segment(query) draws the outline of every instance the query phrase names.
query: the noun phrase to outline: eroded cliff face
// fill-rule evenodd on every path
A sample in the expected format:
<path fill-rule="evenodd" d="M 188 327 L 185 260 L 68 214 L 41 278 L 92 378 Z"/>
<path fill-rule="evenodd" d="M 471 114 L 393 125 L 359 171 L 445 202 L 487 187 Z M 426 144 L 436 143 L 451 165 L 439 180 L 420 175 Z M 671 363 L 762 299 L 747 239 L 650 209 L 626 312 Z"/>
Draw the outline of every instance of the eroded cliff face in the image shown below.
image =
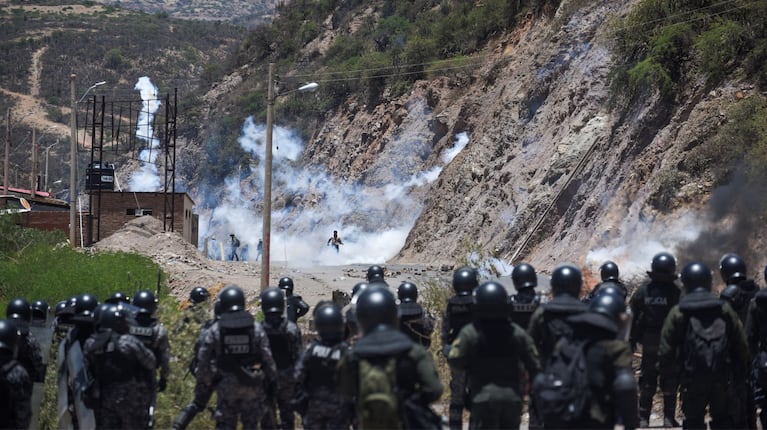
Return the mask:
<path fill-rule="evenodd" d="M 301 164 L 319 169 L 342 181 L 380 187 L 426 171 L 440 172 L 437 178 L 407 186 L 411 204 L 396 203 L 387 216 L 415 219 L 403 247 L 389 263 L 457 264 L 473 253 L 513 263 L 528 261 L 545 273 L 561 262 L 573 262 L 593 270 L 606 259 L 618 261 L 623 273 L 644 273 L 654 252 L 669 250 L 698 239 L 705 231 L 726 230 L 733 220 L 723 217 L 711 222 L 706 206 L 714 187 L 705 174 L 694 180 L 681 174 L 670 206 L 658 211 L 652 199 L 686 155 L 727 121 L 727 108 L 738 99 L 749 96 L 748 83 L 727 83 L 717 88 L 706 87 L 704 77 L 689 75 L 673 107 L 651 94 L 629 107 L 610 104 L 609 74 L 612 68 L 610 20 L 627 13 L 636 1 L 564 1 L 553 17 L 528 17 L 514 32 L 501 36 L 475 57 L 473 65 L 449 76 L 418 82 L 408 94 L 373 107 L 351 102 L 329 115 L 305 147 Z M 740 249 L 763 250 L 763 229 L 718 245 L 706 262 L 716 267 L 716 253 Z M 280 197 L 277 190 L 276 209 L 303 210 L 323 199 L 322 192 Z M 444 156 L 462 136 L 468 136 L 468 143 L 446 166 Z M 363 224 L 367 215 L 350 209 L 342 217 Z M 696 257 L 687 247 L 680 259 Z M 394 223 L 376 219 L 382 228 Z M 764 267 L 761 256 L 753 268 Z"/>

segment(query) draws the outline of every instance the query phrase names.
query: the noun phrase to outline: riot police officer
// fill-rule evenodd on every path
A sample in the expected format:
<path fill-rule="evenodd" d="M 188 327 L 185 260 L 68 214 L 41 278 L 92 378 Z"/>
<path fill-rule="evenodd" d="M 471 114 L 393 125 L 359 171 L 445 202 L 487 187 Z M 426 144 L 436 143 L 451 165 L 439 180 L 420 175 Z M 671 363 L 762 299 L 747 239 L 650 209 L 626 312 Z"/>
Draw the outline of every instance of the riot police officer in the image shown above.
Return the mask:
<path fill-rule="evenodd" d="M 639 379 L 640 390 L 639 407 L 640 427 L 648 427 L 653 398 L 659 383 L 663 396 L 664 425 L 670 427 L 678 426 L 675 418 L 676 404 L 677 381 L 669 374 L 670 379 L 660 378 L 657 370 L 658 350 L 663 324 L 670 310 L 679 303 L 680 290 L 674 282 L 677 278 L 675 257 L 666 251 L 654 255 L 651 264 L 651 270 L 646 273 L 651 280 L 636 289 L 629 302 L 633 318 L 630 342 L 633 349 L 637 343 L 642 345 L 641 375 Z"/>
<path fill-rule="evenodd" d="M 371 286 L 362 291 L 357 302 L 356 313 L 363 335 L 342 359 L 338 369 L 339 388 L 343 397 L 356 403 L 356 417 L 359 428 L 413 428 L 418 417 L 429 414 L 429 404 L 439 398 L 443 389 L 430 354 L 421 346 L 414 343 L 397 328 L 397 311 L 395 298 L 388 288 Z"/>
<path fill-rule="evenodd" d="M 612 286 L 621 291 L 625 300 L 628 294 L 628 290 L 619 277 L 619 267 L 615 262 L 608 260 L 601 265 L 599 269 L 601 282 L 595 285 L 584 300 L 587 303 L 591 301 L 598 293 L 601 288 L 607 286 Z"/>
<path fill-rule="evenodd" d="M 294 283 L 292 279 L 288 277 L 282 277 L 279 281 L 278 288 L 284 291 L 286 304 L 286 316 L 289 321 L 296 323 L 298 319 L 308 313 L 309 309 L 309 305 L 305 303 L 300 295 L 294 295 Z"/>
<path fill-rule="evenodd" d="M 748 348 L 742 326 L 737 315 L 729 304 L 712 294 L 712 273 L 704 263 L 694 262 L 685 265 L 681 273 L 681 280 L 686 292 L 678 304 L 671 309 L 665 321 L 658 351 L 658 366 L 662 377 L 667 373 L 679 373 L 684 428 L 705 428 L 706 408 L 711 419 L 711 428 L 745 428 L 745 405 L 744 401 L 745 383 L 749 360 Z"/>
<path fill-rule="evenodd" d="M 245 308 L 245 295 L 239 287 L 231 285 L 224 288 L 219 294 L 221 314 L 206 333 L 198 354 L 197 377 L 201 384 L 215 387 L 218 400 L 215 416 L 217 428 L 236 428 L 239 420 L 245 428 L 257 428 L 260 421 L 266 411 L 264 405 L 267 399 L 267 395 L 276 382 L 276 367 L 269 346 L 269 341 L 262 327 Z"/>
<path fill-rule="evenodd" d="M 130 296 L 123 292 L 118 291 L 111 294 L 108 298 L 104 300 L 104 303 L 118 305 L 122 303 L 126 304 L 130 304 L 131 300 Z"/>
<path fill-rule="evenodd" d="M 4 428 L 24 430 L 29 427 L 32 415 L 31 406 L 31 400 L 33 383 L 24 367 L 16 360 L 21 334 L 13 321 L 7 320 L 0 320 L 0 387 L 0 422 Z"/>
<path fill-rule="evenodd" d="M 508 298 L 511 305 L 511 320 L 526 330 L 532 315 L 540 304 L 540 298 L 536 293 L 535 288 L 537 285 L 537 275 L 533 266 L 527 263 L 520 263 L 512 269 L 511 277 L 516 293 Z"/>
<path fill-rule="evenodd" d="M 296 409 L 302 417 L 302 426 L 306 429 L 345 429 L 350 427 L 353 410 L 351 403 L 343 399 L 338 391 L 337 378 L 338 364 L 348 351 L 349 345 L 344 340 L 344 323 L 341 309 L 334 302 L 321 302 L 314 310 L 314 323 L 320 339 L 311 341 L 295 367 L 296 395 Z"/>
<path fill-rule="evenodd" d="M 149 388 L 161 392 L 165 390 L 170 372 L 170 349 L 167 331 L 161 322 L 158 321 L 154 316 L 157 309 L 158 301 L 154 293 L 148 290 L 141 290 L 135 294 L 132 301 L 134 306 L 140 309 L 136 317 L 136 324 L 130 327 L 131 333 L 135 335 L 148 347 L 152 350 L 155 356 L 159 372 L 159 381 L 155 371 L 151 372 L 149 380 Z"/>
<path fill-rule="evenodd" d="M 385 283 L 385 273 L 384 268 L 379 265 L 371 265 L 367 270 L 366 275 L 366 279 L 368 283 L 376 283 L 378 282 Z"/>
<path fill-rule="evenodd" d="M 732 253 L 727 253 L 719 260 L 719 267 L 721 276 L 726 286 L 720 294 L 720 298 L 727 301 L 737 313 L 742 323 L 745 324 L 749 303 L 759 290 L 758 286 L 753 279 L 748 279 L 745 261 L 739 255 Z"/>
<path fill-rule="evenodd" d="M 33 382 L 44 382 L 45 368 L 40 345 L 34 336 L 30 331 L 30 325 L 32 321 L 32 309 L 30 304 L 25 298 L 17 298 L 10 301 L 6 308 L 6 319 L 13 320 L 19 330 L 21 335 L 18 346 L 17 361 L 24 366 Z"/>
<path fill-rule="evenodd" d="M 269 287 L 261 295 L 261 308 L 264 314 L 264 320 L 262 327 L 268 338 L 270 349 L 276 365 L 278 376 L 275 397 L 276 405 L 279 409 L 280 424 L 279 428 L 286 430 L 293 430 L 295 420 L 292 402 L 295 387 L 294 372 L 296 363 L 302 350 L 302 339 L 300 330 L 296 324 L 284 317 L 285 307 L 285 297 L 283 291 L 277 288 Z M 262 421 L 262 428 L 276 428 L 276 414 L 274 408 L 275 401 Z"/>
<path fill-rule="evenodd" d="M 343 310 L 346 322 L 345 329 L 345 339 L 350 342 L 355 341 L 360 334 L 360 331 L 357 322 L 355 311 L 355 305 L 358 297 L 362 290 L 368 287 L 368 283 L 363 281 L 355 284 L 351 292 L 351 300 L 349 304 L 345 306 L 344 310 Z"/>
<path fill-rule="evenodd" d="M 456 270 L 453 275 L 452 284 L 455 295 L 449 298 L 442 321 L 441 337 L 442 352 L 444 356 L 448 357 L 451 345 L 463 327 L 470 323 L 473 319 L 472 307 L 473 303 L 472 292 L 479 284 L 477 271 L 473 268 L 465 266 Z M 451 367 L 450 383 L 449 424 L 451 430 L 462 429 L 462 421 L 464 405 L 464 397 L 466 378 L 465 372 L 460 367 Z"/>
<path fill-rule="evenodd" d="M 422 306 L 417 302 L 418 294 L 417 286 L 413 282 L 406 281 L 401 283 L 397 290 L 397 294 L 399 302 L 398 308 L 399 320 L 399 328 L 415 342 L 427 348 L 431 345 L 431 335 L 434 329 L 434 317 L 426 312 Z"/>
<path fill-rule="evenodd" d="M 525 330 L 515 323 L 509 321 L 508 296 L 504 287 L 498 283 L 490 281 L 478 286 L 473 293 L 473 303 L 474 321 L 464 326 L 453 343 L 448 358 L 451 368 L 456 368 L 466 373 L 471 414 L 470 419 L 470 428 L 476 429 L 518 428 L 520 424 L 526 380 L 532 380 L 540 370 L 540 365 L 537 352 L 532 340 Z"/>
<path fill-rule="evenodd" d="M 97 428 L 112 429 L 124 429 L 145 428 L 150 420 L 149 397 L 140 395 L 144 382 L 142 376 L 156 367 L 155 357 L 151 350 L 136 337 L 129 333 L 128 311 L 121 306 L 108 304 L 106 308 L 102 308 L 99 313 L 99 321 L 95 332 L 86 340 L 83 353 L 88 373 L 93 376 L 96 386 L 88 388 L 86 400 L 90 401 L 89 406 L 94 409 Z"/>

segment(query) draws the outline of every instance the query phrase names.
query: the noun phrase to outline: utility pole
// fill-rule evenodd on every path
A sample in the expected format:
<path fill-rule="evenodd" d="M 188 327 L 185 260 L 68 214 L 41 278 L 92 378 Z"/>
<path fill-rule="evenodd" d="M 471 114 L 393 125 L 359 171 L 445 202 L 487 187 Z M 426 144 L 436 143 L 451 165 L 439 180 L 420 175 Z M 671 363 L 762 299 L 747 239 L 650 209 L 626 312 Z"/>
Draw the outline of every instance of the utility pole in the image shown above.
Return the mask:
<path fill-rule="evenodd" d="M 6 134 L 4 164 L 4 171 L 3 180 L 4 194 L 7 195 L 9 194 L 9 155 L 11 136 L 11 110 L 9 107 L 7 110 L 6 130 Z"/>
<path fill-rule="evenodd" d="M 36 135 L 36 128 L 32 127 L 32 156 L 31 177 L 30 196 L 34 199 L 36 195 L 37 185 L 38 184 L 37 177 L 37 153 L 38 151 Z"/>
<path fill-rule="evenodd" d="M 269 63 L 268 68 L 268 83 L 267 108 L 265 154 L 264 167 L 265 165 L 264 188 L 262 233 L 261 280 L 260 287 L 261 291 L 265 290 L 269 285 L 270 269 L 270 252 L 271 218 L 272 158 L 272 133 L 274 117 L 275 90 L 274 87 L 274 63 Z"/>
<path fill-rule="evenodd" d="M 77 145 L 76 122 L 76 101 L 75 88 L 76 74 L 70 74 L 71 115 L 70 122 L 71 131 L 70 164 L 70 190 L 69 194 L 70 206 L 69 234 L 70 244 L 73 247 L 77 247 L 76 236 L 76 212 L 78 199 L 77 186 Z"/>

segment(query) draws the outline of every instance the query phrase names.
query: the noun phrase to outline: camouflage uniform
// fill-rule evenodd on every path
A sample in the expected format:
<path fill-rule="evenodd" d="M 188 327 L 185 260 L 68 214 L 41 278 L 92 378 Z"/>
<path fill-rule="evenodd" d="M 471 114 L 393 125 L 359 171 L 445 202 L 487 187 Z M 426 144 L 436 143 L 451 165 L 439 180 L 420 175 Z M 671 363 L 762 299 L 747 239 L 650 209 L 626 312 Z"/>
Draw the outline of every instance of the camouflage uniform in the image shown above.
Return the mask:
<path fill-rule="evenodd" d="M 33 382 L 44 382 L 45 370 L 40 346 L 33 334 L 29 330 L 29 323 L 21 320 L 15 320 L 20 329 L 22 335 L 19 344 L 17 360 L 27 371 Z"/>
<path fill-rule="evenodd" d="M 472 304 L 473 300 L 471 295 L 456 295 L 448 299 L 447 306 L 442 321 L 441 336 L 442 352 L 445 357 L 449 356 L 450 347 L 452 343 L 457 337 L 462 328 L 468 324 L 473 320 L 472 310 Z M 449 424 L 451 429 L 461 429 L 462 427 L 466 378 L 464 371 L 456 367 L 450 367 L 450 383 Z"/>
<path fill-rule="evenodd" d="M 276 383 L 276 368 L 269 346 L 269 341 L 261 325 L 255 322 L 250 314 L 245 311 L 223 313 L 220 319 L 215 322 L 206 333 L 198 354 L 197 378 L 200 384 L 214 387 L 217 393 L 218 402 L 215 417 L 217 429 L 235 429 L 240 419 L 244 429 L 255 429 L 265 412 L 265 404 L 270 387 Z"/>
<path fill-rule="evenodd" d="M 185 429 L 195 416 L 206 407 L 214 391 L 213 386 L 205 384 L 197 378 L 195 385 L 193 399 L 181 412 L 173 424 L 173 428 L 178 430 Z M 201 327 L 196 341 L 193 348 L 194 355 L 189 365 L 189 373 L 195 376 L 197 375 L 198 366 L 197 355 L 208 331 L 216 320 L 212 319 L 205 322 Z"/>
<path fill-rule="evenodd" d="M 298 410 L 302 417 L 302 426 L 306 429 L 346 429 L 350 426 L 352 407 L 350 403 L 341 398 L 336 382 L 338 364 L 343 356 L 348 352 L 349 345 L 345 342 L 333 344 L 314 339 L 309 345 L 296 365 L 295 372 L 296 388 L 301 391 L 297 397 L 305 403 L 305 411 Z"/>
<path fill-rule="evenodd" d="M 639 399 L 639 415 L 643 425 L 649 419 L 652 402 L 659 383 L 663 395 L 664 413 L 664 418 L 670 421 L 675 418 L 676 408 L 676 396 L 678 381 L 671 375 L 665 375 L 671 378 L 659 377 L 657 366 L 658 360 L 658 351 L 663 324 L 670 310 L 679 303 L 681 291 L 671 278 L 666 278 L 663 274 L 647 273 L 651 278 L 650 282 L 639 287 L 631 297 L 629 304 L 633 317 L 630 341 L 633 349 L 637 343 L 642 345 L 641 373 L 639 379 L 640 394 Z"/>
<path fill-rule="evenodd" d="M 11 360 L 0 364 L 0 425 L 2 428 L 15 429 L 26 429 L 29 427 L 32 415 L 30 400 L 32 395 L 32 387 L 33 383 L 28 373 L 22 365 L 17 360 Z"/>
<path fill-rule="evenodd" d="M 349 401 L 356 401 L 360 387 L 359 372 L 359 359 L 376 360 L 387 359 L 393 356 L 398 357 L 397 361 L 396 390 L 400 399 L 407 399 L 412 400 L 422 406 L 438 400 L 442 393 L 443 388 L 436 371 L 431 355 L 421 346 L 412 342 L 409 338 L 397 329 L 387 327 L 367 334 L 359 339 L 348 354 L 342 358 L 338 368 L 338 384 L 341 395 Z M 405 412 L 401 412 L 402 428 L 408 428 L 413 426 L 407 424 Z"/>
<path fill-rule="evenodd" d="M 307 314 L 310 308 L 308 304 L 304 302 L 301 296 L 292 294 L 286 297 L 286 316 L 288 320 L 294 323 L 297 322 L 297 319 Z"/>
<path fill-rule="evenodd" d="M 403 332 L 415 342 L 427 348 L 431 346 L 431 335 L 434 329 L 434 319 L 432 315 L 427 314 L 421 305 L 415 302 L 405 302 L 399 304 L 400 328 Z"/>
<path fill-rule="evenodd" d="M 658 369 L 663 372 L 661 376 L 671 377 L 670 373 L 678 373 L 681 390 L 682 409 L 685 419 L 683 424 L 684 428 L 705 428 L 706 407 L 708 404 L 712 428 L 736 428 L 745 424 L 743 413 L 746 409 L 743 400 L 746 374 L 749 362 L 748 349 L 744 332 L 736 312 L 726 303 L 707 291 L 693 291 L 684 295 L 677 306 L 673 306 L 666 319 L 662 331 L 658 353 Z M 686 350 L 688 345 L 687 334 L 690 315 L 719 316 L 724 320 L 729 351 L 727 370 L 721 374 L 705 375 L 690 374 L 685 368 L 684 358 L 693 352 Z"/>
<path fill-rule="evenodd" d="M 87 339 L 84 348 L 84 357 L 89 373 L 95 378 L 99 394 L 94 410 L 96 417 L 97 428 L 112 429 L 125 428 L 123 429 L 146 428 L 149 421 L 149 397 L 140 395 L 143 382 L 139 376 L 155 369 L 156 361 L 154 354 L 135 336 L 128 334 L 119 334 L 110 330 L 104 330 L 96 333 Z"/>
<path fill-rule="evenodd" d="M 280 422 L 280 428 L 287 430 L 293 429 L 295 420 L 292 402 L 295 386 L 294 372 L 296 363 L 303 349 L 300 328 L 294 323 L 284 318 L 277 327 L 267 322 L 262 323 L 262 328 L 268 337 L 271 353 L 276 365 L 278 377 L 275 396 L 276 404 L 279 410 Z M 272 402 L 270 407 L 261 423 L 263 428 L 277 428 L 275 402 Z"/>
<path fill-rule="evenodd" d="M 518 428 L 520 424 L 527 375 L 531 380 L 541 369 L 537 351 L 530 336 L 519 326 L 504 319 L 477 320 L 465 326 L 453 343 L 448 358 L 450 366 L 466 373 L 471 413 L 469 428 L 473 429 L 486 428 Z"/>

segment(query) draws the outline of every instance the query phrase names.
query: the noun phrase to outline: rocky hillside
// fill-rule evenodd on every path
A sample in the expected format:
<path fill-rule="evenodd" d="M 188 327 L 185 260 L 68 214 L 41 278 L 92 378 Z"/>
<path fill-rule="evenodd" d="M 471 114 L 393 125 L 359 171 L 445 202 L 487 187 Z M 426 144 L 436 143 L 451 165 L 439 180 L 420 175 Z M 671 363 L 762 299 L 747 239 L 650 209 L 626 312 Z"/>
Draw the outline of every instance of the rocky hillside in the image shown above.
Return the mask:
<path fill-rule="evenodd" d="M 457 263 L 475 255 L 516 263 L 525 259 L 547 272 L 559 262 L 570 261 L 595 269 L 605 259 L 616 259 L 626 272 L 642 273 L 654 253 L 664 249 L 674 250 L 683 262 L 700 257 L 715 268 L 720 255 L 735 250 L 750 259 L 755 277 L 767 261 L 764 251 L 764 228 L 757 228 L 765 208 L 740 209 L 741 197 L 758 191 L 733 185 L 739 176 L 709 171 L 702 150 L 732 119 L 732 111 L 740 104 L 761 96 L 759 88 L 747 80 L 723 79 L 712 86 L 700 70 L 687 71 L 672 103 L 659 91 L 650 91 L 627 103 L 613 103 L 621 94 L 609 88 L 614 67 L 615 18 L 627 15 L 639 1 L 571 0 L 544 14 L 528 14 L 513 31 L 494 38 L 485 49 L 471 56 L 470 65 L 450 75 L 417 82 L 404 97 L 386 97 L 374 106 L 351 100 L 329 113 L 307 141 L 300 164 L 358 184 L 380 186 L 440 167 L 438 178 L 406 187 L 412 201 L 385 212 L 383 226 L 393 219 L 414 217 L 403 246 L 389 262 Z M 277 228 L 289 229 L 290 220 L 328 197 L 322 192 L 287 192 L 277 189 L 276 208 L 289 214 Z M 330 18 L 324 33 L 304 49 L 322 50 L 323 41 L 356 30 L 354 19 L 335 27 Z M 243 68 L 225 80 L 235 94 L 264 80 Z M 468 136 L 468 144 L 446 164 L 443 156 L 461 136 Z M 210 117 L 222 114 L 216 103 L 226 95 L 219 88 L 208 96 Z M 365 224 L 354 207 L 339 212 L 338 219 Z M 243 184 L 259 175 L 255 167 L 251 174 L 239 176 Z M 257 191 L 247 200 L 259 210 Z M 374 8 L 369 7 L 365 19 L 376 19 Z M 315 221 L 314 227 L 331 228 Z"/>

